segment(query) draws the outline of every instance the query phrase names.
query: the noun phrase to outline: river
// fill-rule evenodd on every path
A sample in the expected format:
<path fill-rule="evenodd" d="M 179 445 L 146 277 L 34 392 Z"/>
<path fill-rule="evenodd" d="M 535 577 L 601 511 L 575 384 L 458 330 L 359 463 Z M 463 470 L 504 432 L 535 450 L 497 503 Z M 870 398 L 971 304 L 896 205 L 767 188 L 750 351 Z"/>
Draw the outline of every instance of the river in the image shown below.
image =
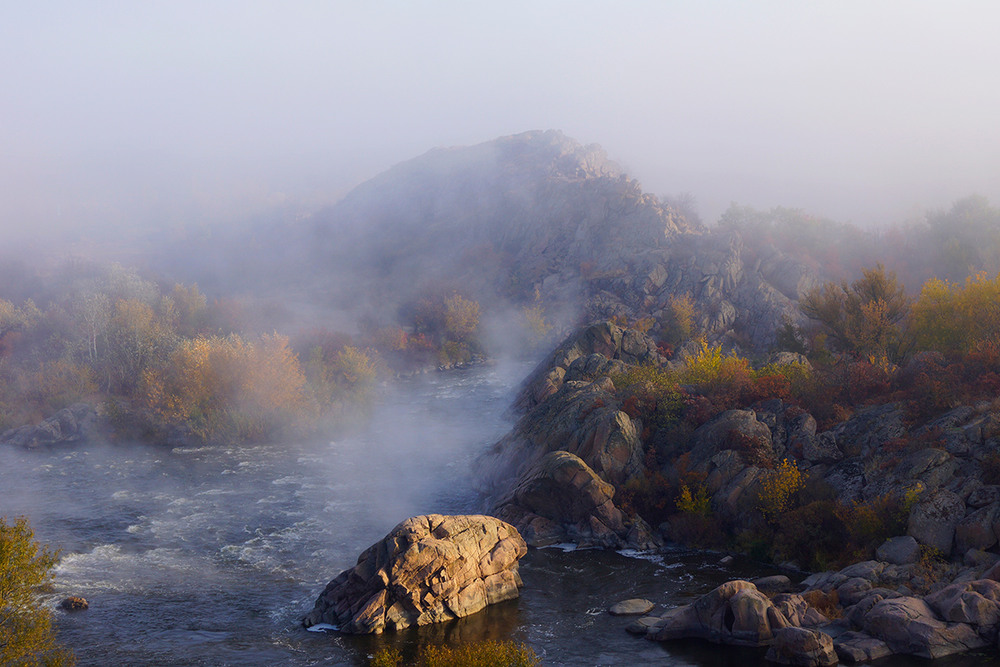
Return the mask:
<path fill-rule="evenodd" d="M 453 623 L 369 637 L 307 632 L 298 624 L 329 579 L 355 563 L 358 554 L 408 516 L 425 513 L 467 513 L 478 509 L 473 480 L 474 457 L 510 427 L 503 417 L 514 386 L 531 368 L 517 364 L 417 376 L 386 390 L 368 427 L 343 440 L 230 447 L 169 447 L 146 443 L 112 443 L 32 451 L 0 450 L 1 512 L 7 516 L 28 515 L 40 540 L 63 551 L 49 605 L 71 594 L 88 598 L 90 610 L 68 614 L 56 611 L 60 639 L 74 650 L 79 665 L 346 665 L 364 665 L 381 646 L 396 646 L 409 656 L 423 643 L 507 638 L 530 645 L 547 665 L 687 665 L 698 667 L 763 664 L 763 652 L 691 642 L 657 644 L 624 633 L 628 620 L 607 615 L 607 606 L 626 597 L 648 597 L 662 610 L 687 601 L 729 578 L 761 576 L 772 571 L 746 561 L 720 566 L 720 555 L 677 550 L 651 556 L 591 551 L 531 550 L 522 562 L 523 597 Z M 966 657 L 941 665 L 989 664 L 981 659 Z"/>

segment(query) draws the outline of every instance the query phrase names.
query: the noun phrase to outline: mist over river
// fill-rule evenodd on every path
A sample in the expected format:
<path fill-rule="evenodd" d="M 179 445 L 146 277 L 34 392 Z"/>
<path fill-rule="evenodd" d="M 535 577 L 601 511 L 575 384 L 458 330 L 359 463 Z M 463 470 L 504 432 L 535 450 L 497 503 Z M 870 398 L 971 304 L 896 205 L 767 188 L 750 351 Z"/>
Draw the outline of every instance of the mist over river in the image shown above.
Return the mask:
<path fill-rule="evenodd" d="M 328 581 L 355 562 L 358 554 L 407 517 L 423 513 L 466 513 L 479 511 L 472 473 L 475 456 L 509 428 L 502 416 L 514 387 L 531 368 L 518 364 L 418 376 L 387 389 L 368 428 L 338 441 L 229 447 L 171 448 L 153 444 L 121 443 L 31 451 L 9 448 L 0 451 L 0 512 L 8 516 L 29 515 L 38 539 L 64 551 L 49 604 L 71 594 L 86 597 L 92 606 L 83 613 L 56 612 L 61 640 L 73 649 L 81 665 L 363 665 L 380 646 L 394 645 L 411 655 L 421 643 L 491 638 L 528 642 L 547 665 L 620 665 L 653 664 L 712 666 L 764 663 L 760 651 L 719 647 L 697 642 L 662 645 L 629 636 L 623 629 L 629 619 L 609 617 L 606 606 L 626 597 L 649 597 L 661 612 L 730 578 L 759 576 L 770 571 L 746 562 L 727 567 L 717 565 L 720 555 L 675 551 L 648 557 L 593 551 L 531 550 L 522 562 L 523 596 L 458 622 L 371 637 L 305 632 L 298 623 Z M 935 663 L 943 666 L 985 664 L 989 658 L 966 656 Z"/>

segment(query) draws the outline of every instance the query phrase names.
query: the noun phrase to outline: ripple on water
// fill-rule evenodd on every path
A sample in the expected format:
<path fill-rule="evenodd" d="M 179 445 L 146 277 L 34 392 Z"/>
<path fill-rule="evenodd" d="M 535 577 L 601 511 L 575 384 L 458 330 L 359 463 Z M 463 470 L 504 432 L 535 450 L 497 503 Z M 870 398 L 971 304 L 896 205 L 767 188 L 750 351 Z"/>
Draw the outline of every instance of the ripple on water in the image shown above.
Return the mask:
<path fill-rule="evenodd" d="M 88 552 L 64 555 L 55 569 L 56 579 L 59 585 L 83 595 L 109 591 L 142 594 L 166 587 L 182 586 L 197 573 L 201 579 L 213 570 L 212 564 L 201 557 L 179 549 L 157 548 L 144 551 L 126 551 L 116 544 L 101 544 Z"/>

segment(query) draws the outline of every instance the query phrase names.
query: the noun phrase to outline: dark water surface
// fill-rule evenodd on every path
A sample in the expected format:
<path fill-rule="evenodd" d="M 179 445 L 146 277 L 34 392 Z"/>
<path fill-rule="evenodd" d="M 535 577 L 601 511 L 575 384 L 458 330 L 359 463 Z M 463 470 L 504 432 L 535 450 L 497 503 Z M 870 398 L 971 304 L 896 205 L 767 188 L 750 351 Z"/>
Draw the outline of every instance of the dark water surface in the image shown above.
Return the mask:
<path fill-rule="evenodd" d="M 71 594 L 88 598 L 91 609 L 74 614 L 56 613 L 61 639 L 75 651 L 79 665 L 362 665 L 381 646 L 396 646 L 409 656 L 423 643 L 507 638 L 528 643 L 548 665 L 681 665 L 721 667 L 763 664 L 762 651 L 719 647 L 699 642 L 656 644 L 624 633 L 628 619 L 609 617 L 605 609 L 619 599 L 649 597 L 661 612 L 732 578 L 758 576 L 770 572 L 747 561 L 720 567 L 719 555 L 674 551 L 652 557 L 592 551 L 532 550 L 522 562 L 523 597 L 453 623 L 367 638 L 307 632 L 298 624 L 328 580 L 355 563 L 358 554 L 404 519 L 420 513 L 465 513 L 477 510 L 471 470 L 476 454 L 510 427 L 501 416 L 509 403 L 511 388 L 531 369 L 522 365 L 422 376 L 389 391 L 368 430 L 340 441 L 219 448 L 170 448 L 148 444 L 113 444 L 38 451 L 0 450 L 0 514 L 28 515 L 39 539 L 64 551 L 49 604 Z M 933 664 L 949 667 L 994 664 L 995 656 L 966 656 Z M 929 663 L 893 660 L 892 665 Z"/>

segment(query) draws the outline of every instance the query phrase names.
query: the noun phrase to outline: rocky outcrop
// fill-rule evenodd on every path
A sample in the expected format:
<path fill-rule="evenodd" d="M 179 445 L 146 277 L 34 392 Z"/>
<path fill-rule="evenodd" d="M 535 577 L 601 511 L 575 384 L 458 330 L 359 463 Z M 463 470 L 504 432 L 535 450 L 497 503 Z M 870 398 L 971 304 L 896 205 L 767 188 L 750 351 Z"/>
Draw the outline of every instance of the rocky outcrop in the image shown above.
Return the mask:
<path fill-rule="evenodd" d="M 622 408 L 615 396 L 613 383 L 606 377 L 593 381 L 573 381 L 563 383 L 556 393 L 521 417 L 511 432 L 482 455 L 479 465 L 486 495 L 494 502 L 507 494 L 536 462 L 550 452 L 563 450 L 577 456 L 605 481 L 617 486 L 642 473 L 644 453 L 637 426 Z"/>
<path fill-rule="evenodd" d="M 588 326 L 568 337 L 544 360 L 536 367 L 523 383 L 513 403 L 514 410 L 523 413 L 538 405 L 557 392 L 565 381 L 592 380 L 603 375 L 624 370 L 626 364 L 647 364 L 662 365 L 667 361 L 660 356 L 652 339 L 632 329 L 624 329 L 609 322 L 603 322 Z"/>
<path fill-rule="evenodd" d="M 518 597 L 521 584 L 517 564 L 528 548 L 513 526 L 492 517 L 425 515 L 406 520 L 391 531 L 385 538 L 362 553 L 355 567 L 343 572 L 328 584 L 303 622 L 307 628 L 325 622 L 345 633 L 364 634 L 440 622 L 475 614 L 488 605 Z"/>
<path fill-rule="evenodd" d="M 898 597 L 877 602 L 862 618 L 862 629 L 871 636 L 881 640 L 894 652 L 929 658 L 936 658 L 984 647 L 988 645 L 970 625 L 961 623 L 947 623 L 937 618 L 933 611 L 924 600 L 913 597 Z"/>
<path fill-rule="evenodd" d="M 33 448 L 51 445 L 71 444 L 84 441 L 96 435 L 99 423 L 96 412 L 92 406 L 82 403 L 77 403 L 59 411 L 49 418 L 34 426 L 24 426 L 8 430 L 0 435 L 0 445 L 12 445 L 27 448 Z"/>
<path fill-rule="evenodd" d="M 525 539 L 528 545 L 537 547 L 570 541 L 582 547 L 618 548 L 626 546 L 643 549 L 656 547 L 659 543 L 645 524 L 627 519 L 613 502 L 614 487 L 603 480 L 578 457 L 565 451 L 556 451 L 545 456 L 523 475 L 514 490 L 497 504 L 491 513 L 515 526 Z"/>

